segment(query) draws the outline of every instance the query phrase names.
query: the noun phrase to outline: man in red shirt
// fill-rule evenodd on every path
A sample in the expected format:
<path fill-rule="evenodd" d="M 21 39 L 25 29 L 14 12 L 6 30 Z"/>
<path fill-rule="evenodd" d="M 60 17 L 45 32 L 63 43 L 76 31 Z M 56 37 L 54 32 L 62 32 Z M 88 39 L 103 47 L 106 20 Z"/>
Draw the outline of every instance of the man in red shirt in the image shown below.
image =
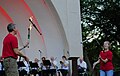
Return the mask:
<path fill-rule="evenodd" d="M 100 63 L 100 76 L 113 76 L 113 70 L 114 68 L 112 62 L 112 55 L 113 57 L 111 50 L 109 50 L 110 46 L 110 42 L 109 41 L 105 41 L 103 47 L 104 45 L 104 50 L 100 52 L 98 61 L 97 61 L 93 64 L 93 68 L 94 70 L 95 65 L 99 63 Z"/>
<path fill-rule="evenodd" d="M 7 29 L 9 33 L 4 39 L 3 42 L 3 48 L 2 53 L 3 63 L 5 71 L 6 76 L 19 76 L 17 65 L 17 61 L 16 61 L 18 57 L 18 55 L 23 57 L 23 59 L 24 57 L 26 61 L 30 61 L 29 60 L 18 48 L 18 41 L 16 36 L 15 36 L 17 33 L 17 31 L 15 27 L 15 24 L 11 23 L 9 25 L 8 23 Z"/>

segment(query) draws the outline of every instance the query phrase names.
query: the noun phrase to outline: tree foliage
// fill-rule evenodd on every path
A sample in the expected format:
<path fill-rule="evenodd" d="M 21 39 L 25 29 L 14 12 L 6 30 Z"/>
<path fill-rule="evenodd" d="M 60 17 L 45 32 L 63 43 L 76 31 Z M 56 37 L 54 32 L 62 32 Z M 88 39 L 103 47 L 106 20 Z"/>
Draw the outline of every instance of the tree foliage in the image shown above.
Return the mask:
<path fill-rule="evenodd" d="M 120 54 L 120 0 L 80 0 L 81 10 L 81 17 L 82 33 L 83 38 L 84 44 L 83 42 L 84 47 L 84 51 L 86 51 L 87 55 L 92 66 L 92 64 L 95 60 L 96 61 L 99 54 L 100 50 L 102 50 L 102 46 L 104 41 L 107 40 L 109 40 L 112 44 L 112 49 L 111 47 L 113 54 L 113 60 L 116 71 L 117 70 L 119 69 L 120 61 L 119 62 Z"/>

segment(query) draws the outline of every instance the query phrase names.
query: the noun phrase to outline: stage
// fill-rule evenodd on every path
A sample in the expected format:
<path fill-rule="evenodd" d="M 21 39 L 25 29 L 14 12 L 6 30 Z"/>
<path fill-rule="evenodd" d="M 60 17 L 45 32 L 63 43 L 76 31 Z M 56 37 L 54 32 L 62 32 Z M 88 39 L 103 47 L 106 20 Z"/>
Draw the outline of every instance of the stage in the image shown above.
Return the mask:
<path fill-rule="evenodd" d="M 29 43 L 30 41 L 29 47 L 24 49 L 23 52 L 29 57 L 31 61 L 35 59 L 36 57 L 39 59 L 43 56 L 47 57 L 48 59 L 52 56 L 54 56 L 58 62 L 61 58 L 64 55 L 68 57 L 70 56 L 73 57 L 79 57 L 83 55 L 82 41 L 82 37 L 80 21 L 80 4 L 79 0 L 0 0 L 0 48 L 1 50 L 0 55 L 2 52 L 2 43 L 3 39 L 6 35 L 8 33 L 6 27 L 8 23 L 12 22 L 16 24 L 17 24 L 18 33 L 19 47 L 22 47 L 28 40 L 28 28 L 30 24 L 29 18 L 32 17 L 33 21 L 39 32 L 32 26 L 32 28 L 30 32 L 30 36 Z M 39 34 L 42 33 L 42 35 Z"/>

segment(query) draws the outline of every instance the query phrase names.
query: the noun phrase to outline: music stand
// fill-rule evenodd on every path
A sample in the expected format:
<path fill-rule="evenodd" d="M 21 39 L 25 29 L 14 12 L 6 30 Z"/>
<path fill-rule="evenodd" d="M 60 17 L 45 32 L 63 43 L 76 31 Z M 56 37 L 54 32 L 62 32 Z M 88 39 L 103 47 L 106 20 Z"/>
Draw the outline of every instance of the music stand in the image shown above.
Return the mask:
<path fill-rule="evenodd" d="M 17 61 L 18 68 L 22 67 L 26 67 L 23 61 L 19 61 L 18 63 Z"/>
<path fill-rule="evenodd" d="M 19 75 L 22 76 L 27 75 L 27 71 L 24 69 L 22 69 L 22 67 L 26 67 L 23 61 L 21 61 L 17 62 L 17 63 L 19 71 Z M 19 70 L 19 68 L 20 68 L 20 69 Z"/>
<path fill-rule="evenodd" d="M 46 70 L 42 70 L 42 72 L 43 76 L 46 75 L 48 76 L 50 72 L 50 67 L 51 65 L 50 60 L 43 60 L 43 64 L 46 68 Z"/>
<path fill-rule="evenodd" d="M 38 68 L 38 66 L 39 68 L 38 63 L 28 62 L 30 63 L 30 67 L 33 68 Z"/>
<path fill-rule="evenodd" d="M 43 64 L 46 68 L 46 70 L 42 70 L 42 76 L 49 76 L 50 72 L 50 67 L 51 65 L 50 60 L 43 60 L 43 62 L 42 60 Z"/>
<path fill-rule="evenodd" d="M 29 62 L 30 66 L 32 69 L 30 72 L 32 74 L 35 76 L 37 75 L 35 74 L 39 74 L 38 73 L 37 69 L 39 68 L 38 63 L 33 62 Z"/>
<path fill-rule="evenodd" d="M 50 60 L 43 60 L 43 65 L 46 66 L 51 66 Z"/>

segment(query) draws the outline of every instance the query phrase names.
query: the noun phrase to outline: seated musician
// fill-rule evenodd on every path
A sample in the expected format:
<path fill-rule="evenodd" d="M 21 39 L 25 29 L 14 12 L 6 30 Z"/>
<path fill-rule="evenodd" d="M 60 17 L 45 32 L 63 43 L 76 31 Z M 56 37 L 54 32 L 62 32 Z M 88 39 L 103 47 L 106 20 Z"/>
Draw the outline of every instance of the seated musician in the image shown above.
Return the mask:
<path fill-rule="evenodd" d="M 40 64 L 42 70 L 46 70 L 46 67 L 43 63 L 44 59 L 45 60 L 47 59 L 44 57 L 40 58 L 42 59 L 42 62 Z"/>
<path fill-rule="evenodd" d="M 56 71 L 58 67 L 57 66 L 57 62 L 54 57 L 51 57 L 50 60 L 51 64 L 50 68 L 50 72 L 51 76 L 55 75 L 56 76 Z"/>
<path fill-rule="evenodd" d="M 18 67 L 19 73 L 20 76 L 29 75 L 30 70 L 29 65 L 28 61 L 27 63 L 26 61 L 23 57 L 23 60 L 18 62 L 18 63 L 21 62 L 23 63 L 21 67 L 20 63 L 18 66 L 20 65 L 19 69 Z M 24 64 L 24 65 L 23 66 L 23 64 Z"/>
<path fill-rule="evenodd" d="M 42 76 L 49 76 L 50 72 L 50 66 L 48 62 L 46 64 L 46 61 L 50 61 L 45 59 L 47 58 L 43 57 L 42 56 L 42 61 L 40 65 L 41 65 L 42 72 Z"/>
<path fill-rule="evenodd" d="M 80 57 L 78 60 L 78 73 L 82 74 L 81 75 L 82 76 L 83 73 L 84 74 L 86 72 L 87 66 L 86 62 L 83 60 L 83 57 Z"/>
<path fill-rule="evenodd" d="M 33 68 L 32 66 L 31 70 L 32 68 L 31 73 L 32 74 L 35 76 L 38 74 L 40 76 L 41 76 L 41 75 L 40 63 L 39 62 L 40 60 L 36 59 L 38 58 L 35 58 L 33 64 L 32 62 L 33 66 L 32 64 Z"/>
<path fill-rule="evenodd" d="M 66 57 L 67 56 L 62 56 L 62 61 L 60 61 L 61 67 L 61 69 L 59 69 L 62 74 L 62 76 L 67 76 L 69 68 L 69 63 Z"/>

